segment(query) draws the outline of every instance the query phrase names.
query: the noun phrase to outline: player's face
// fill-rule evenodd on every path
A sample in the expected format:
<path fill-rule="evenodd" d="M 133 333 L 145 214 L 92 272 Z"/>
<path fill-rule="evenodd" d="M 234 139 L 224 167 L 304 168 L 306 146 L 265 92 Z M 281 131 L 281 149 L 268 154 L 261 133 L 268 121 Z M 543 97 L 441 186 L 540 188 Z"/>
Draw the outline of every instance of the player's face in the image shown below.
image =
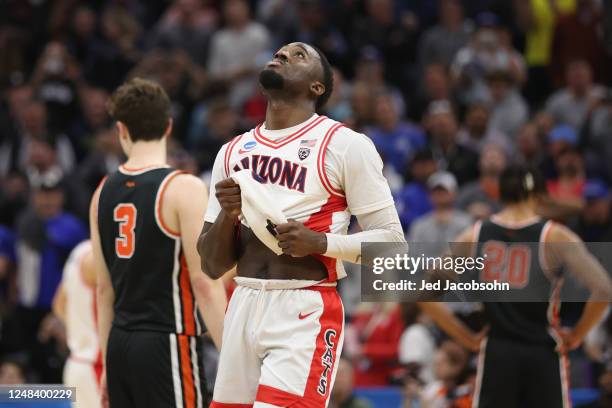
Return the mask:
<path fill-rule="evenodd" d="M 319 79 L 321 76 L 321 63 L 318 53 L 310 45 L 298 42 L 285 45 L 276 52 L 273 59 L 266 64 L 260 76 L 260 82 L 265 89 L 270 90 L 286 90 L 295 92 L 304 91 L 312 91 L 319 94 L 323 93 L 324 88 Z"/>

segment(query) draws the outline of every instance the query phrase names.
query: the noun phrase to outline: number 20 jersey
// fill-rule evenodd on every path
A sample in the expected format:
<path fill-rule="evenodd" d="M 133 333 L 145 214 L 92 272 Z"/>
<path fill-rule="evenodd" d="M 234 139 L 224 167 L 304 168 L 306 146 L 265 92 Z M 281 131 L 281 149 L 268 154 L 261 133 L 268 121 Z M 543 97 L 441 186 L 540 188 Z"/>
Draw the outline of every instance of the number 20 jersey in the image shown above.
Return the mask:
<path fill-rule="evenodd" d="M 113 325 L 128 330 L 156 331 L 189 335 L 200 335 L 202 325 L 197 310 L 179 233 L 171 230 L 164 224 L 161 214 L 165 190 L 170 180 L 181 172 L 168 167 L 151 167 L 140 169 L 127 169 L 122 166 L 102 184 L 98 205 L 98 225 L 103 255 L 111 277 L 115 295 Z"/>

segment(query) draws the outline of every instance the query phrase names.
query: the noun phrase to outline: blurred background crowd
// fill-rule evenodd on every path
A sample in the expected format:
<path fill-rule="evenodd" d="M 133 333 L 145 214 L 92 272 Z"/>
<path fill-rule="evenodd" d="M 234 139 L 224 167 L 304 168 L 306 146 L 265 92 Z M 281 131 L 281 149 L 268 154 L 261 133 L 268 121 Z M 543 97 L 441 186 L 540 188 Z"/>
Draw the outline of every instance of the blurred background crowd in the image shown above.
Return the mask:
<path fill-rule="evenodd" d="M 124 158 L 105 106 L 110 93 L 127 78 L 139 76 L 157 80 L 170 95 L 175 126 L 170 145 L 171 164 L 207 179 L 218 149 L 231 138 L 264 120 L 266 102 L 257 89 L 257 72 L 284 42 L 305 41 L 322 49 L 334 67 L 335 89 L 322 113 L 370 136 L 381 155 L 408 240 L 447 243 L 473 221 L 499 211 L 498 176 L 508 162 L 521 162 L 539 168 L 546 177 L 549 195 L 541 204 L 541 213 L 567 224 L 586 241 L 611 241 L 612 125 L 612 34 L 603 2 L 595 0 L 174 0 L 0 0 L 0 359 L 0 383 L 61 382 L 61 369 L 67 354 L 63 327 L 51 312 L 52 300 L 70 250 L 88 236 L 87 215 L 90 196 L 103 176 L 115 170 Z M 331 404 L 338 407 L 368 407 L 368 403 L 353 396 L 352 386 L 402 386 L 405 407 L 463 407 L 470 394 L 475 365 L 469 353 L 440 334 L 413 304 L 359 304 L 359 278 L 356 272 L 340 286 L 347 309 L 347 342 Z M 589 338 L 585 346 L 572 354 L 571 382 L 575 388 L 601 388 L 599 405 L 612 401 L 612 318 L 608 318 Z M 456 312 L 477 329 L 480 324 L 478 308 L 456 308 Z M 581 304 L 568 304 L 563 307 L 564 320 L 570 324 L 580 313 Z"/>

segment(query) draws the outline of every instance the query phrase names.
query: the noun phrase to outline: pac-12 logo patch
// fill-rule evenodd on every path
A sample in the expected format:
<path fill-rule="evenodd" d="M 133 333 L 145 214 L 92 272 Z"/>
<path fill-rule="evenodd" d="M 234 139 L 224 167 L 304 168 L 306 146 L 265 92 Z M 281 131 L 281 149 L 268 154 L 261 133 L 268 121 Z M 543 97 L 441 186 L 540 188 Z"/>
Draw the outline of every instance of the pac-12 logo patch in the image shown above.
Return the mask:
<path fill-rule="evenodd" d="M 245 153 L 252 150 L 256 147 L 257 143 L 256 141 L 250 141 L 246 143 L 239 149 L 239 154 Z"/>
<path fill-rule="evenodd" d="M 336 331 L 332 329 L 327 329 L 324 334 L 325 350 L 321 358 L 321 363 L 323 370 L 319 382 L 317 389 L 318 393 L 323 396 L 327 395 L 328 388 L 334 361 L 334 352 L 335 340 L 337 335 Z"/>
<path fill-rule="evenodd" d="M 300 147 L 298 151 L 298 156 L 300 160 L 302 160 L 306 159 L 309 155 L 311 150 L 309 149 L 311 148 Z"/>

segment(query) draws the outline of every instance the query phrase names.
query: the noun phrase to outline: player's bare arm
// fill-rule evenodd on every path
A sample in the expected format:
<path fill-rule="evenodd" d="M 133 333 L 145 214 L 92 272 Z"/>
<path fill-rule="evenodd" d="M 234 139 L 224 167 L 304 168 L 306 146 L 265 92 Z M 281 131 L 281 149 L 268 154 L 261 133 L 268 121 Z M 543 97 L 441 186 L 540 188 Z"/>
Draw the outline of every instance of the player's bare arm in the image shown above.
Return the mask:
<path fill-rule="evenodd" d="M 64 286 L 61 282 L 57 289 L 52 302 L 52 310 L 53 314 L 63 322 L 65 322 L 65 316 L 66 298 Z"/>
<path fill-rule="evenodd" d="M 183 249 L 190 274 L 190 279 L 193 291 L 195 295 L 199 310 L 205 322 L 207 328 L 217 348 L 221 348 L 221 341 L 223 326 L 223 320 L 227 303 L 224 286 L 222 280 L 213 280 L 202 271 L 196 248 L 199 234 L 204 218 L 204 214 L 208 200 L 208 195 L 204 183 L 199 179 L 191 175 L 183 174 L 174 178 L 170 183 L 166 192 L 165 202 L 162 208 L 162 214 L 164 221 L 171 229 L 180 231 Z"/>
<path fill-rule="evenodd" d="M 582 284 L 590 290 L 590 297 L 586 304 L 580 319 L 572 329 L 563 329 L 561 333 L 565 348 L 571 350 L 580 346 L 588 333 L 601 319 L 609 306 L 610 299 L 612 299 L 612 282 L 603 267 L 589 251 L 580 238 L 566 227 L 555 223 L 550 233 L 549 243 L 571 243 L 571 251 L 565 250 L 568 246 L 562 245 L 557 251 L 553 245 L 553 254 L 546 257 L 554 264 L 556 260 L 568 268 L 570 273 Z"/>
<path fill-rule="evenodd" d="M 241 210 L 241 200 L 240 189 L 233 179 L 227 178 L 215 184 L 215 195 L 221 207 L 221 211 L 214 223 L 206 222 L 197 243 L 197 247 L 201 260 L 201 268 L 207 275 L 213 279 L 218 279 L 235 266 L 238 260 L 238 256 L 236 250 L 236 226 Z"/>
<path fill-rule="evenodd" d="M 432 318 L 439 327 L 461 344 L 468 349 L 474 352 L 478 351 L 483 337 L 486 333 L 486 330 L 480 333 L 477 333 L 470 329 L 453 314 L 444 302 L 419 302 L 418 305 L 422 311 Z M 473 227 L 469 227 L 458 236 L 454 241 L 458 243 L 472 243 L 472 233 Z M 461 251 L 467 251 L 470 245 L 459 245 L 458 248 Z M 453 255 L 461 256 L 465 254 L 455 254 Z"/>

